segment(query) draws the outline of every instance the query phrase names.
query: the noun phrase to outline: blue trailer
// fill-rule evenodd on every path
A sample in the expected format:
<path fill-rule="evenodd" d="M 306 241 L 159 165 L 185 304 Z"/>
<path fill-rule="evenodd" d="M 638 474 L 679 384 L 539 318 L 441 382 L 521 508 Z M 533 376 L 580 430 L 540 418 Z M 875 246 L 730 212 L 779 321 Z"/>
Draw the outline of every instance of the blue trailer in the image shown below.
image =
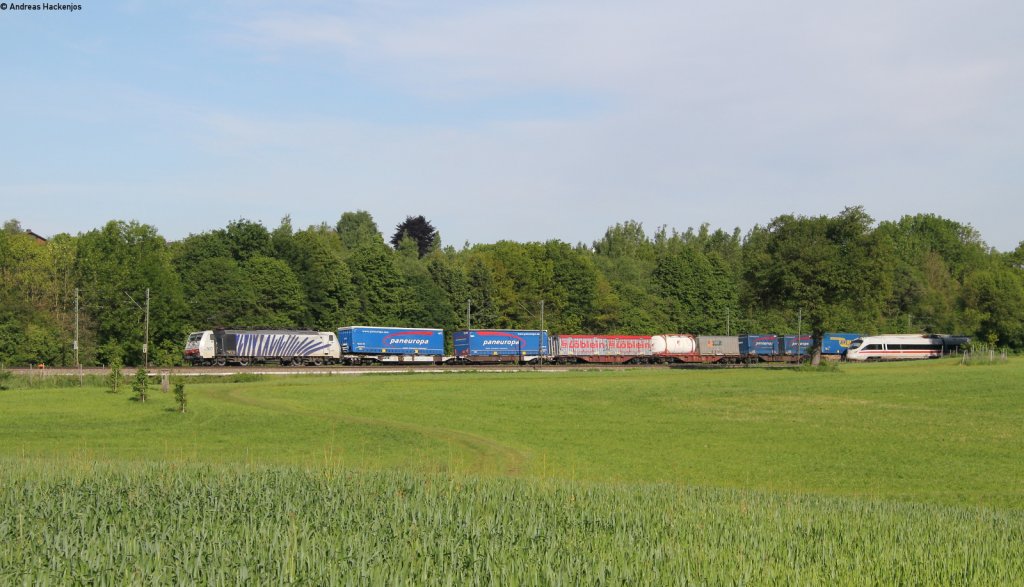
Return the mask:
<path fill-rule="evenodd" d="M 827 332 L 823 334 L 822 345 L 821 351 L 823 355 L 844 355 L 852 342 L 863 335 L 855 333 L 843 333 Z"/>
<path fill-rule="evenodd" d="M 808 355 L 812 342 L 812 335 L 782 335 L 782 344 L 783 354 L 787 356 Z"/>
<path fill-rule="evenodd" d="M 346 362 L 356 364 L 364 362 L 442 362 L 444 353 L 444 334 L 443 329 L 407 327 L 389 327 L 350 326 L 339 328 L 337 332 L 338 340 L 341 346 L 341 353 Z"/>
<path fill-rule="evenodd" d="M 453 343 L 456 359 L 473 362 L 538 362 L 549 354 L 549 343 L 547 331 L 533 330 L 481 330 L 457 330 L 453 335 Z"/>
<path fill-rule="evenodd" d="M 739 336 L 739 352 L 741 356 L 747 359 L 768 360 L 779 355 L 779 336 L 772 334 L 744 334 Z"/>

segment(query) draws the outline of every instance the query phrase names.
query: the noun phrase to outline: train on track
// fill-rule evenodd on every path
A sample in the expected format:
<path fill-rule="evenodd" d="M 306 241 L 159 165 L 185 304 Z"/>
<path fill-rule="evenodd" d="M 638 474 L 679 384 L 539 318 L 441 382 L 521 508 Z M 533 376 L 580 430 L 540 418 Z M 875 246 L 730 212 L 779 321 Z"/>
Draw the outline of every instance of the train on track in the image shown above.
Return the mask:
<path fill-rule="evenodd" d="M 631 335 L 551 334 L 545 330 L 483 329 L 455 331 L 451 338 L 453 354 L 445 354 L 445 331 L 434 328 L 347 326 L 332 332 L 305 330 L 260 330 L 218 329 L 195 332 L 189 335 L 184 350 L 185 363 L 195 366 L 256 365 L 272 363 L 284 365 L 381 364 L 486 364 L 490 363 L 619 364 L 688 363 L 718 364 L 797 362 L 808 355 L 812 342 L 811 335 L 744 334 L 736 336 L 713 336 L 682 334 Z M 932 358 L 953 352 L 968 342 L 968 338 L 943 335 L 894 335 L 870 337 L 854 333 L 825 333 L 821 343 L 821 353 L 827 357 L 863 361 Z"/>

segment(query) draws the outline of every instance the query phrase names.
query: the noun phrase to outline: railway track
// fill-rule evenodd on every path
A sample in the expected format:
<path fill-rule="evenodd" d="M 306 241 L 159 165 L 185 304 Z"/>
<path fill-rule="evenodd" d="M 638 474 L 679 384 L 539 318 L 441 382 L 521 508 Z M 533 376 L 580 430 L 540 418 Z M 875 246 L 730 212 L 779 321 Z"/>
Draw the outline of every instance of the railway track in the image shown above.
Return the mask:
<path fill-rule="evenodd" d="M 409 365 L 333 366 L 279 366 L 275 365 L 208 367 L 149 367 L 150 374 L 156 376 L 166 372 L 173 376 L 227 376 L 243 374 L 260 375 L 350 375 L 373 374 L 481 372 L 564 372 L 576 370 L 596 370 L 609 371 L 631 369 L 669 368 L 669 365 L 615 365 L 601 364 L 543 365 L 488 364 L 484 365 Z M 94 375 L 106 375 L 110 369 L 105 367 L 84 367 L 80 369 L 70 368 L 7 368 L 9 372 L 20 376 L 36 378 Z M 122 371 L 129 378 L 137 368 L 125 366 Z"/>

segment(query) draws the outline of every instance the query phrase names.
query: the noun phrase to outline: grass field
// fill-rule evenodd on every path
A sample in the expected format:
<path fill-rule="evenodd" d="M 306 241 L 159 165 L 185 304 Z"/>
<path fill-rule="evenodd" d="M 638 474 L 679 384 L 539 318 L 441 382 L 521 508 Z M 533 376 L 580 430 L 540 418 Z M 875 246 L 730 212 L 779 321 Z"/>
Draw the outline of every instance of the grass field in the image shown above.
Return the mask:
<path fill-rule="evenodd" d="M 243 573 L 277 582 L 297 577 L 316 583 L 381 579 L 461 583 L 481 576 L 499 582 L 797 582 L 1005 583 L 1024 574 L 1024 409 L 1024 361 L 968 368 L 948 361 L 846 366 L 826 371 L 763 370 L 467 373 L 283 378 L 241 382 L 188 383 L 189 413 L 175 413 L 172 394 L 153 393 L 145 405 L 96 387 L 0 391 L 0 461 L 5 490 L 0 499 L 0 540 L 21 545 L 1 563 L 0 579 L 39 580 L 94 576 L 235 582 Z M 197 523 L 218 545 L 181 570 L 195 545 Z M 55 550 L 75 547 L 95 554 L 95 563 L 78 558 L 78 570 Z M 134 537 L 132 557 L 104 540 L 122 534 Z M 168 538 L 162 551 L 147 532 L 132 532 L 140 525 Z M 241 536 L 268 536 L 262 544 Z"/>

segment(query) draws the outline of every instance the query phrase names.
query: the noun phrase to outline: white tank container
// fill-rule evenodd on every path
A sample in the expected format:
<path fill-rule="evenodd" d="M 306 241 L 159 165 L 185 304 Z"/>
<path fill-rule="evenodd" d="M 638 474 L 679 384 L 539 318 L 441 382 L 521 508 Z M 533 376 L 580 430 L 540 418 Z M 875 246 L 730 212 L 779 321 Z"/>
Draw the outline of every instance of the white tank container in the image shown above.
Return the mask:
<path fill-rule="evenodd" d="M 691 354 L 695 353 L 697 349 L 696 340 L 692 335 L 679 334 L 652 335 L 651 342 L 652 352 L 656 355 L 664 355 Z"/>

